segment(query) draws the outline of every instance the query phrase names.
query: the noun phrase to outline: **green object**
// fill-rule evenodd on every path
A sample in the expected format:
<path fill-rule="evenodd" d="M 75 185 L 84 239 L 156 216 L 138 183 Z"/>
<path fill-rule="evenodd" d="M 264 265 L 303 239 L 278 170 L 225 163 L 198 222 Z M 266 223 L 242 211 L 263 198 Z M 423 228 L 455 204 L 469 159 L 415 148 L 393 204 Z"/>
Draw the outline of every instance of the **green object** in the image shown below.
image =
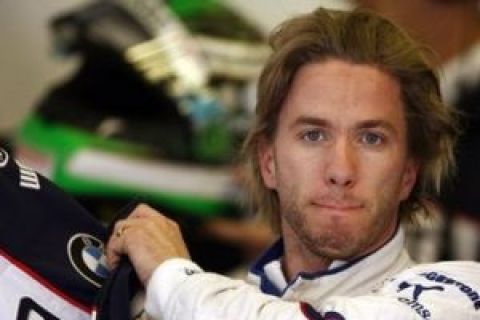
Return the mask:
<path fill-rule="evenodd" d="M 147 148 L 94 135 L 82 130 L 45 121 L 41 117 L 33 115 L 24 122 L 19 131 L 16 139 L 16 143 L 53 158 L 53 167 L 50 179 L 64 190 L 76 196 L 93 196 L 131 199 L 135 197 L 140 197 L 161 205 L 174 211 L 183 212 L 200 217 L 210 217 L 227 214 L 234 206 L 228 199 L 213 199 L 192 195 L 130 187 L 75 175 L 68 171 L 68 163 L 76 153 L 86 149 L 97 149 L 121 156 L 130 155 L 137 157 L 151 157 Z"/>
<path fill-rule="evenodd" d="M 252 42 L 263 42 L 263 37 L 258 30 L 242 17 L 238 15 L 232 10 L 217 1 L 213 0 L 191 1 L 193 0 L 174 0 L 168 2 L 168 6 L 175 12 L 192 33 L 196 33 L 223 38 L 230 40 L 236 40 Z"/>

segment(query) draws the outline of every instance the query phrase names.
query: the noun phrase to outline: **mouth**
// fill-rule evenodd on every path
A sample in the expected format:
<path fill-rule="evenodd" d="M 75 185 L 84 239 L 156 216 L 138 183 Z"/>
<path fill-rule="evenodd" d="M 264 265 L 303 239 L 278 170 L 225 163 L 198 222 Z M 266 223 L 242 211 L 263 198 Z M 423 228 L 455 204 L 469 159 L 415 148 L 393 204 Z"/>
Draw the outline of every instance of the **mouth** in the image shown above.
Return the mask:
<path fill-rule="evenodd" d="M 362 208 L 362 206 L 354 205 L 333 204 L 315 204 L 316 206 L 321 208 L 339 211 L 351 211 L 358 210 Z"/>
<path fill-rule="evenodd" d="M 337 201 L 327 200 L 325 201 L 314 201 L 313 204 L 314 206 L 331 211 L 344 212 L 348 212 L 357 211 L 361 209 L 364 207 L 362 203 L 355 201 Z"/>

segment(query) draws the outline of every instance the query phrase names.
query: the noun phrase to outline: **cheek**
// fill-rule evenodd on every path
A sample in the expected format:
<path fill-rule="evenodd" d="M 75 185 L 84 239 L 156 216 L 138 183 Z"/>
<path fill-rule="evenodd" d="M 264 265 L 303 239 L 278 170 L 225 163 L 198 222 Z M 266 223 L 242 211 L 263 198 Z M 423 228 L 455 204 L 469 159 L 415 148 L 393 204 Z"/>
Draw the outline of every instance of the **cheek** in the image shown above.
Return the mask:
<path fill-rule="evenodd" d="M 363 179 L 363 186 L 366 190 L 370 190 L 373 194 L 373 196 L 378 195 L 383 195 L 388 194 L 390 198 L 397 198 L 401 197 L 403 182 L 403 165 L 398 161 L 382 159 L 381 161 L 375 161 L 371 159 L 366 161 L 367 165 L 362 173 Z"/>
<path fill-rule="evenodd" d="M 287 184 L 297 184 L 299 188 L 311 187 L 315 185 L 315 181 L 319 180 L 321 175 L 320 166 L 321 168 L 321 161 L 314 157 L 297 152 L 292 149 L 278 154 L 278 161 L 276 167 L 277 167 L 278 181 Z"/>

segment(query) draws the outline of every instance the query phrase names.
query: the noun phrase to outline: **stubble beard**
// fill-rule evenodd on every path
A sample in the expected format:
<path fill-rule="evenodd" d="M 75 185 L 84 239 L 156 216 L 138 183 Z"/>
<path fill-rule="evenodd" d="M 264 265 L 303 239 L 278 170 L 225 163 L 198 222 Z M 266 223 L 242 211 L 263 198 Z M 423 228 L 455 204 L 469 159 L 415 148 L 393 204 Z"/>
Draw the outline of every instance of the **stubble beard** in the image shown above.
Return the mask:
<path fill-rule="evenodd" d="M 346 229 L 344 223 L 339 219 L 332 218 L 324 229 L 320 230 L 311 225 L 306 217 L 306 213 L 302 212 L 302 208 L 294 191 L 290 189 L 289 197 L 282 206 L 283 210 L 283 223 L 287 223 L 297 238 L 301 247 L 317 258 L 321 259 L 336 260 L 347 260 L 367 253 L 365 251 L 378 237 L 386 227 L 389 221 L 389 215 L 385 214 L 390 210 L 396 210 L 391 204 L 389 192 L 385 192 L 380 195 L 376 207 L 366 207 L 365 210 L 375 211 L 373 212 L 368 212 L 370 219 L 375 218 L 375 221 L 369 221 L 372 225 L 366 227 L 358 232 Z"/>
<path fill-rule="evenodd" d="M 284 221 L 294 233 L 303 251 L 307 250 L 312 255 L 317 258 L 330 260 L 343 259 L 350 255 L 350 250 L 347 251 L 344 244 L 352 242 L 348 234 L 340 232 L 337 228 L 331 227 L 315 232 L 313 226 L 310 225 L 299 207 L 300 206 L 295 205 L 284 209 Z"/>

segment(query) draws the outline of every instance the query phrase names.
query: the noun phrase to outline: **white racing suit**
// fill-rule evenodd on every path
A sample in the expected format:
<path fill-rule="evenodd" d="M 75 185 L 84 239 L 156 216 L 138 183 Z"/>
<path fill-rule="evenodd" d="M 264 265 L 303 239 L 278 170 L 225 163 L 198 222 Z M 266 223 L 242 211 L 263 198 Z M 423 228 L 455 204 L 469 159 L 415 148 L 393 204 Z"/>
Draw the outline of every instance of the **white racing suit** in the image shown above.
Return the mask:
<path fill-rule="evenodd" d="M 307 319 L 342 320 L 362 320 L 387 319 L 391 320 L 422 319 L 441 320 L 445 319 L 466 320 L 480 319 L 480 264 L 472 262 L 446 262 L 413 266 L 403 247 L 403 232 L 401 227 L 392 239 L 377 251 L 354 261 L 347 262 L 335 261 L 328 270 L 314 274 L 301 274 L 290 283 L 286 283 L 281 272 L 279 260 L 282 254 L 281 242 L 277 243 L 254 265 L 249 276 L 250 283 L 202 271 L 198 266 L 189 260 L 179 259 L 167 260 L 156 269 L 147 287 L 146 309 L 151 319 L 174 320 L 261 320 L 303 320 Z"/>

